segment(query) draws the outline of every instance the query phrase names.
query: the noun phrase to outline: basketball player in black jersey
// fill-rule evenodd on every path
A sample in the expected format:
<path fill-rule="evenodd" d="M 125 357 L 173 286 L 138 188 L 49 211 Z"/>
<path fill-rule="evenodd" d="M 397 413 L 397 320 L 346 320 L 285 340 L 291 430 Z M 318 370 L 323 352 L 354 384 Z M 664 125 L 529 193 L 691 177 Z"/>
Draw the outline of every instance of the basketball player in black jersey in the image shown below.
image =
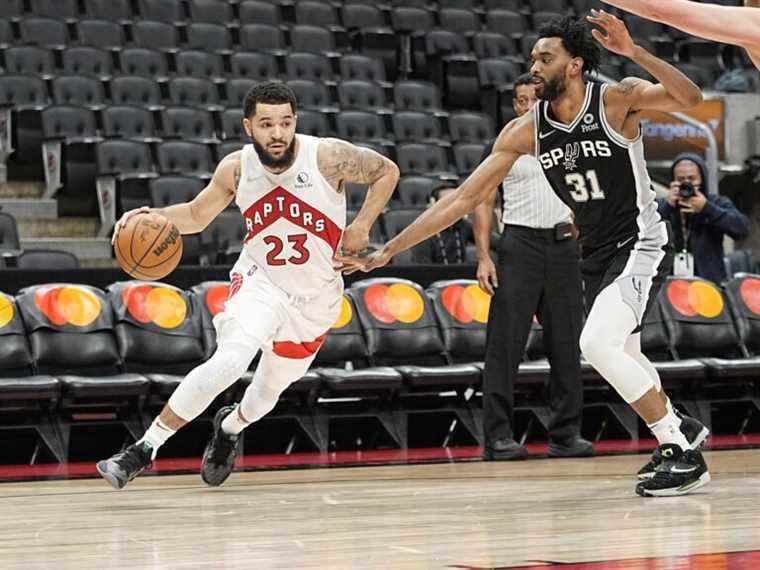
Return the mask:
<path fill-rule="evenodd" d="M 695 106 L 703 99 L 698 88 L 681 72 L 634 43 L 622 21 L 606 12 L 593 10 L 587 20 L 599 28 L 590 33 L 586 23 L 570 17 L 552 22 L 541 29 L 532 53 L 532 70 L 540 103 L 531 112 L 507 124 L 498 137 L 490 154 L 455 192 L 435 204 L 382 249 L 366 258 L 342 258 L 346 271 L 367 270 L 386 264 L 393 256 L 435 234 L 474 209 L 507 174 L 518 157 L 524 154 L 536 155 L 555 193 L 573 210 L 579 230 L 588 315 L 580 341 L 583 354 L 647 423 L 660 444 L 649 463 L 640 471 L 636 493 L 653 496 L 685 494 L 709 482 L 710 475 L 698 447 L 709 432 L 696 420 L 679 416 L 665 395 L 655 368 L 641 352 L 639 330 L 646 311 L 655 298 L 660 284 L 673 263 L 666 224 L 660 219 L 644 161 L 639 123 L 641 110 L 679 111 Z M 608 87 L 585 80 L 600 62 L 600 45 L 639 64 L 660 82 L 656 84 L 632 77 Z"/>

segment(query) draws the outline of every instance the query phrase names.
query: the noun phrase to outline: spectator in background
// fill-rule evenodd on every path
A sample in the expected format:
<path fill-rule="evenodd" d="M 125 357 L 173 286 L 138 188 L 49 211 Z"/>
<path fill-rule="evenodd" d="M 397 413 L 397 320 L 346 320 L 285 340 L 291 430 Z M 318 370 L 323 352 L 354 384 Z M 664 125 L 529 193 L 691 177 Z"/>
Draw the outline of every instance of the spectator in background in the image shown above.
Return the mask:
<path fill-rule="evenodd" d="M 723 236 L 728 235 L 735 240 L 748 236 L 750 227 L 749 219 L 739 211 L 730 199 L 710 192 L 705 162 L 697 155 L 685 153 L 677 156 L 671 168 L 672 180 L 667 197 L 658 200 L 658 208 L 661 216 L 671 223 L 677 255 L 674 271 L 676 275 L 702 277 L 719 284 L 727 277 L 723 261 Z"/>

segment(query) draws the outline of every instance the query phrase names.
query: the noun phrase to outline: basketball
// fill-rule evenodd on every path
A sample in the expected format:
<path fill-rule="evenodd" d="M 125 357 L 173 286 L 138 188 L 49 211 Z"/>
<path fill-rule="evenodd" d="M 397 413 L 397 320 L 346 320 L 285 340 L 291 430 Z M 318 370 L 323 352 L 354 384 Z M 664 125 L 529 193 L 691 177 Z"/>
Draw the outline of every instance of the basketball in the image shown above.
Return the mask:
<path fill-rule="evenodd" d="M 174 270 L 181 260 L 183 248 L 181 235 L 177 227 L 165 217 L 156 213 L 142 213 L 131 217 L 119 232 L 115 244 L 115 253 L 118 263 L 125 272 L 136 279 L 147 280 L 155 280 L 163 278 Z"/>

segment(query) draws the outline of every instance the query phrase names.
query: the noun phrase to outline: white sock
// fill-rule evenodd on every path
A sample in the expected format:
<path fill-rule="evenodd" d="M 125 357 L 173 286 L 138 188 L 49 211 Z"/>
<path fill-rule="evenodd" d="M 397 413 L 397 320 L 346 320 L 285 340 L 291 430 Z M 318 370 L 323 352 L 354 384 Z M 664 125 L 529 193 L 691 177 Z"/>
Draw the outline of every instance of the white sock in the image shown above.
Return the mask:
<path fill-rule="evenodd" d="M 234 410 L 226 416 L 221 425 L 222 431 L 230 435 L 237 435 L 243 431 L 251 422 L 244 421 L 240 415 L 239 406 L 236 406 Z"/>
<path fill-rule="evenodd" d="M 666 395 L 666 403 L 665 403 L 667 411 L 670 414 L 674 414 L 676 418 L 678 423 L 679 428 L 680 427 L 682 419 L 676 415 L 675 415 L 675 411 L 669 398 Z"/>
<path fill-rule="evenodd" d="M 160 416 L 157 416 L 143 436 L 137 443 L 147 443 L 152 450 L 152 455 L 151 459 L 155 459 L 158 449 L 177 431 L 170 428 L 160 421 Z"/>
<path fill-rule="evenodd" d="M 654 423 L 648 425 L 653 434 L 657 439 L 660 445 L 665 444 L 677 444 L 682 450 L 686 450 L 690 448 L 688 442 L 680 429 L 680 424 L 681 420 L 674 414 L 671 408 L 662 419 Z"/>

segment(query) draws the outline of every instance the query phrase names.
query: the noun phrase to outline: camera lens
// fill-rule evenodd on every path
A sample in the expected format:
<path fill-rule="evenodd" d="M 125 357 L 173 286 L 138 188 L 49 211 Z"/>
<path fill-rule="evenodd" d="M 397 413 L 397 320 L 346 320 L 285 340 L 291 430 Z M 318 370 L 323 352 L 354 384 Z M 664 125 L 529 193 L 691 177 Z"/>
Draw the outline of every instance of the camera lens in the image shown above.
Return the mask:
<path fill-rule="evenodd" d="M 691 183 L 687 182 L 682 182 L 679 187 L 679 197 L 684 199 L 693 197 L 696 193 L 694 187 Z"/>

